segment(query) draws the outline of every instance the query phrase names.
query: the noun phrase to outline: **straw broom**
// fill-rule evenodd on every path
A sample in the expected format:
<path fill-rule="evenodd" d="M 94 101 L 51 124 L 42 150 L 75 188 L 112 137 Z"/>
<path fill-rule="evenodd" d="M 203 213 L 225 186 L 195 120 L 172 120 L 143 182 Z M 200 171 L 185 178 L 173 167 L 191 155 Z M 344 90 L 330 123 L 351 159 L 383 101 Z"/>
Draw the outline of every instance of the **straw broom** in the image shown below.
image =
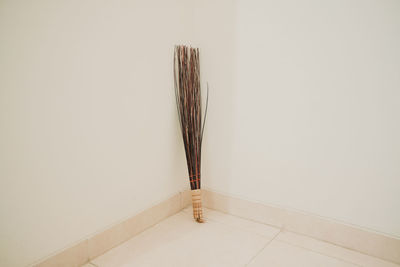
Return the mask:
<path fill-rule="evenodd" d="M 203 222 L 203 217 L 201 197 L 201 151 L 203 135 L 208 103 L 208 87 L 207 90 L 207 96 L 204 120 L 202 120 L 202 114 L 200 76 L 199 49 L 181 45 L 175 46 L 174 61 L 174 77 L 176 101 L 180 126 L 182 134 L 186 157 L 192 196 L 193 212 L 194 219 L 198 222 Z"/>

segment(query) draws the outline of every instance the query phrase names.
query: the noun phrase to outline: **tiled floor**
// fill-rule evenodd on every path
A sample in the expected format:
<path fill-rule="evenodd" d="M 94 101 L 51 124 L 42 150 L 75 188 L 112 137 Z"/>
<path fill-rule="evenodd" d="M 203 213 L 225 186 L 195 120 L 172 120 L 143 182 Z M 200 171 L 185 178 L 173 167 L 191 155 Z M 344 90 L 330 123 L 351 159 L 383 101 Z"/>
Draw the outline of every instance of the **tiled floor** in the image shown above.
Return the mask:
<path fill-rule="evenodd" d="M 351 267 L 355 266 L 378 267 L 400 267 L 400 266 L 353 251 L 300 235 L 289 232 L 283 232 L 276 228 L 246 220 L 212 210 L 205 210 L 206 223 L 202 224 L 195 223 L 192 218 L 191 209 L 188 208 L 170 217 L 158 224 L 88 263 L 83 267 L 119 267 L 142 266 L 172 266 L 176 267 L 199 266 L 205 266 L 209 267 L 216 266 L 247 266 L 254 267 L 258 266 L 285 267 Z"/>

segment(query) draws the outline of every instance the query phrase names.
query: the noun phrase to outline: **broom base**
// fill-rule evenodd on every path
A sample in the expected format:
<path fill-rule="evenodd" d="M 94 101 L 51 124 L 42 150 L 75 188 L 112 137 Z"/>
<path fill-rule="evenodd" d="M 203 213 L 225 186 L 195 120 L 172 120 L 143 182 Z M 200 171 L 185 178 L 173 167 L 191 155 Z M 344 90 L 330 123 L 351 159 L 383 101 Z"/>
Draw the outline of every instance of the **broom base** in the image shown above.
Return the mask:
<path fill-rule="evenodd" d="M 191 190 L 192 198 L 193 212 L 193 216 L 196 221 L 200 223 L 202 223 L 204 222 L 203 215 L 201 197 L 201 189 L 194 189 L 196 190 Z"/>

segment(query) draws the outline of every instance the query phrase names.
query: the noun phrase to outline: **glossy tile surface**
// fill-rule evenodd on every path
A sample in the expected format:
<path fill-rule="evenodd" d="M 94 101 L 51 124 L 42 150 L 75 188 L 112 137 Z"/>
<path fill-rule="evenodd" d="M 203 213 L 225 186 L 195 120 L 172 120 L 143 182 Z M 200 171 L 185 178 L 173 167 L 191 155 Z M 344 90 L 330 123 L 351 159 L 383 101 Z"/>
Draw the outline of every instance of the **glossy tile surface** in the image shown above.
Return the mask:
<path fill-rule="evenodd" d="M 248 266 L 251 267 L 262 267 L 266 266 L 283 267 L 295 267 L 299 266 L 310 267 L 355 267 L 360 265 L 352 264 L 341 260 L 336 258 L 331 257 L 309 250 L 299 247 L 288 244 L 284 242 L 274 240 L 262 251 L 260 252 Z"/>
<path fill-rule="evenodd" d="M 98 267 L 159 266 L 248 266 L 252 267 L 261 266 L 286 267 L 298 266 L 350 267 L 359 266 L 396 267 L 400 266 L 350 250 L 304 236 L 285 231 L 281 233 L 280 229 L 240 218 L 213 210 L 204 209 L 206 223 L 200 224 L 193 221 L 191 206 L 180 212 L 164 220 L 102 255 L 94 259 L 90 263 Z"/>
<path fill-rule="evenodd" d="M 180 212 L 149 229 L 92 261 L 96 266 L 103 267 L 110 266 L 114 267 L 123 266 L 243 266 L 249 262 L 254 256 L 259 251 L 274 237 L 273 235 L 269 237 L 248 231 L 242 230 L 238 227 L 227 224 L 221 223 L 215 220 L 207 219 L 206 223 L 200 224 L 193 221 L 191 212 Z"/>
<path fill-rule="evenodd" d="M 379 233 L 366 229 L 336 221 L 328 218 L 324 218 L 316 215 L 281 207 L 264 204 L 235 197 L 208 190 L 204 190 L 204 206 L 216 210 L 261 223 L 270 225 L 290 231 L 328 242 L 360 252 L 400 264 L 400 238 Z"/>
<path fill-rule="evenodd" d="M 362 266 L 367 267 L 398 267 L 399 265 L 380 259 L 348 249 L 325 242 L 321 241 L 308 237 L 290 232 L 281 232 L 275 240 L 282 241 L 287 243 L 293 245 L 301 247 L 323 254 Z"/>

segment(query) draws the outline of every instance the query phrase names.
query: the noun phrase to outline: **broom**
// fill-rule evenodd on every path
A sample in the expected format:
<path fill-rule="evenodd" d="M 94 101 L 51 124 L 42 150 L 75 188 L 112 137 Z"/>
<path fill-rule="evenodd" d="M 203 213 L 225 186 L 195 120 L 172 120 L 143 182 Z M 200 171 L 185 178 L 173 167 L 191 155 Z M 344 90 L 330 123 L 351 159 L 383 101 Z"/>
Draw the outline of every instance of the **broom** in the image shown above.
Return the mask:
<path fill-rule="evenodd" d="M 176 100 L 180 127 L 182 134 L 186 157 L 191 190 L 192 195 L 193 213 L 194 219 L 198 222 L 203 222 L 203 218 L 201 198 L 201 151 L 204 128 L 208 104 L 208 85 L 207 88 L 207 96 L 204 120 L 202 120 L 201 94 L 200 77 L 199 49 L 181 45 L 175 46 L 174 61 L 174 80 Z"/>

